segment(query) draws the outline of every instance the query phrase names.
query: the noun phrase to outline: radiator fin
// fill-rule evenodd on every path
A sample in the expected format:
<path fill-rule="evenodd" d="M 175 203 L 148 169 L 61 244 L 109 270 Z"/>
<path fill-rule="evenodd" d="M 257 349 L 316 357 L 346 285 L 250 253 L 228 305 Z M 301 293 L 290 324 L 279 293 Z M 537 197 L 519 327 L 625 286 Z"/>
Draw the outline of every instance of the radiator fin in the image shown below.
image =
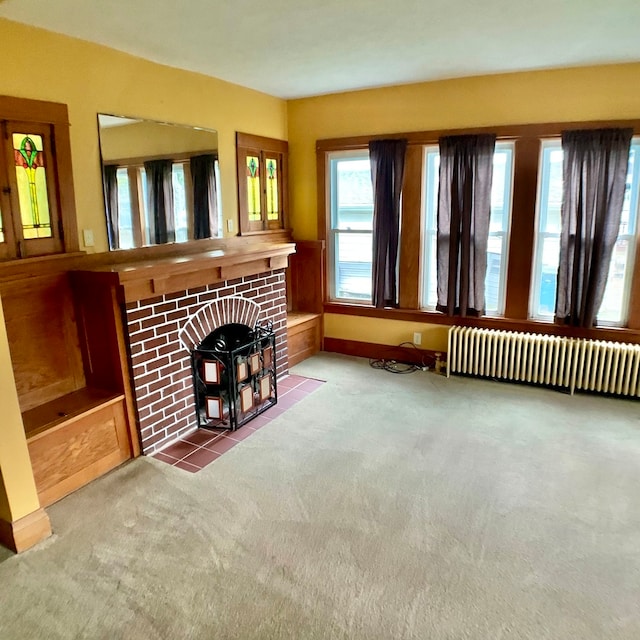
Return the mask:
<path fill-rule="evenodd" d="M 540 334 L 455 326 L 450 328 L 448 338 L 448 376 L 455 373 L 567 388 L 572 393 L 576 390 L 580 390 L 634 397 L 640 397 L 640 345 L 594 340 L 577 339 Z"/>

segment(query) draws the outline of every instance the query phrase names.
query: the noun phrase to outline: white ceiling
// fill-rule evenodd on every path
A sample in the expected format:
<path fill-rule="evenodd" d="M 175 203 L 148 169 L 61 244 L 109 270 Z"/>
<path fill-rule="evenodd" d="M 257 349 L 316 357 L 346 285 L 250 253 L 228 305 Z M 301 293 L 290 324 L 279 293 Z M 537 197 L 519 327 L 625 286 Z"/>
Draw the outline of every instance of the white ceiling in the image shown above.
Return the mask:
<path fill-rule="evenodd" d="M 640 0 L 189 0 L 185 2 L 163 0 L 0 0 L 0 16 L 98 43 L 170 66 L 196 71 L 283 98 L 292 98 L 357 89 L 490 73 L 619 62 L 640 61 Z"/>

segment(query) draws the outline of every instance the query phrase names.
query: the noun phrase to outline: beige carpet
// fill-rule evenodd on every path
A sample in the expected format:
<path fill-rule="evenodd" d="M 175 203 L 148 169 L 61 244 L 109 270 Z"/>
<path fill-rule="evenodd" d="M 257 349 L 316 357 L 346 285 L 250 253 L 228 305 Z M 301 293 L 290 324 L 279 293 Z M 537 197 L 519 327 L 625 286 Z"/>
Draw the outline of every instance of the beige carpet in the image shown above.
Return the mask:
<path fill-rule="evenodd" d="M 56 535 L 24 555 L 0 554 L 0 636 L 4 640 L 76 638 L 107 639 L 428 639 L 637 640 L 640 636 L 640 406 L 637 402 L 590 396 L 568 396 L 555 391 L 461 378 L 446 379 L 429 372 L 402 376 L 371 369 L 366 361 L 323 354 L 299 365 L 294 372 L 328 380 L 325 385 L 195 476 L 146 457 L 133 461 L 48 509 Z"/>

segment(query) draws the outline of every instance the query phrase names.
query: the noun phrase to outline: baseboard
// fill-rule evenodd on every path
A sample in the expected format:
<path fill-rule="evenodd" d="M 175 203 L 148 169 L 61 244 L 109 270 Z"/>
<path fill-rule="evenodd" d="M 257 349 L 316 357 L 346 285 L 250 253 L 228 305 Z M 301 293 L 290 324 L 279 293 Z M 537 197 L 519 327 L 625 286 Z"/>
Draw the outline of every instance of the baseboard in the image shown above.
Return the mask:
<path fill-rule="evenodd" d="M 50 536 L 52 532 L 49 518 L 44 509 L 41 508 L 36 511 L 16 521 L 9 522 L 0 518 L 0 544 L 18 553 L 26 550 Z"/>
<path fill-rule="evenodd" d="M 446 360 L 446 353 L 430 350 L 415 348 L 411 346 L 395 346 L 325 337 L 324 342 L 324 350 L 330 352 L 373 359 L 393 360 L 431 367 L 435 364 L 437 353 L 440 360 Z"/>

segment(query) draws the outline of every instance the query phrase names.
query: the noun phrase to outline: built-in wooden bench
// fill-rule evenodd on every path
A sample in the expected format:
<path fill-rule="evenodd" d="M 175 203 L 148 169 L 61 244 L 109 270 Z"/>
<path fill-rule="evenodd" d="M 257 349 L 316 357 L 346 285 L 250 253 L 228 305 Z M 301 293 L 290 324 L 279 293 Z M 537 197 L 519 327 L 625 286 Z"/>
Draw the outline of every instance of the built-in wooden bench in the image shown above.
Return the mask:
<path fill-rule="evenodd" d="M 125 409 L 125 395 L 87 387 L 65 395 L 26 411 L 22 415 L 36 485 L 41 504 L 48 505 L 131 457 L 131 449 Z"/>
<path fill-rule="evenodd" d="M 318 313 L 298 312 L 289 312 L 287 318 L 288 358 L 290 367 L 296 364 L 320 351 L 322 339 L 322 315 Z"/>

